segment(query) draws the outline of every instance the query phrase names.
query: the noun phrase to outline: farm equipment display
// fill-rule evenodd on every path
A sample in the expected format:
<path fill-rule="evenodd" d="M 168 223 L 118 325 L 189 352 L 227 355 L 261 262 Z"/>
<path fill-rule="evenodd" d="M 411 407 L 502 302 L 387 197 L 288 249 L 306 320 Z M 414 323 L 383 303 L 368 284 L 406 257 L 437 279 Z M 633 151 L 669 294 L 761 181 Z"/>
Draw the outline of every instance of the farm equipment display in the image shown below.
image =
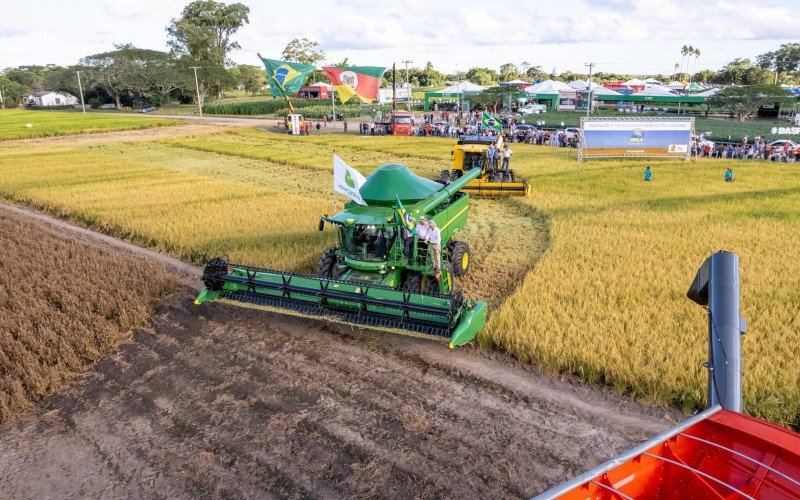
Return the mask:
<path fill-rule="evenodd" d="M 443 170 L 440 175 L 440 182 L 447 183 L 453 182 L 463 176 L 465 172 L 477 167 L 481 170 L 480 175 L 462 188 L 469 193 L 481 196 L 529 196 L 531 191 L 529 183 L 525 180 L 517 180 L 513 170 L 502 167 L 502 159 L 494 163 L 489 162 L 487 155 L 488 149 L 494 144 L 502 156 L 503 148 L 503 137 L 485 136 L 465 136 L 459 139 L 451 154 L 453 166 L 452 170 Z"/>
<path fill-rule="evenodd" d="M 471 258 L 469 244 L 453 239 L 456 232 L 464 227 L 468 213 L 469 195 L 459 190 L 483 172 L 478 168 L 463 172 L 462 176 L 446 185 L 419 177 L 401 164 L 386 164 L 375 170 L 358 191 L 367 206 L 348 201 L 343 211 L 320 219 L 319 230 L 330 224 L 336 231 L 336 246 L 324 252 L 318 263 L 315 275 L 296 274 L 229 263 L 220 258 L 212 259 L 204 268 L 203 279 L 205 286 L 194 303 L 198 304 L 217 299 L 226 299 L 259 305 L 290 309 L 309 314 L 332 316 L 346 322 L 378 327 L 399 329 L 447 338 L 451 348 L 469 342 L 484 327 L 487 312 L 485 303 L 464 298 L 455 288 L 455 277 L 464 275 L 469 269 Z M 423 216 L 435 222 L 441 231 L 441 262 L 436 267 L 434 253 L 409 230 L 410 216 L 418 219 Z"/>
<path fill-rule="evenodd" d="M 297 113 L 289 113 L 284 119 L 283 125 L 286 129 L 288 134 L 293 135 L 309 135 L 309 123 L 305 121 L 302 115 Z"/>

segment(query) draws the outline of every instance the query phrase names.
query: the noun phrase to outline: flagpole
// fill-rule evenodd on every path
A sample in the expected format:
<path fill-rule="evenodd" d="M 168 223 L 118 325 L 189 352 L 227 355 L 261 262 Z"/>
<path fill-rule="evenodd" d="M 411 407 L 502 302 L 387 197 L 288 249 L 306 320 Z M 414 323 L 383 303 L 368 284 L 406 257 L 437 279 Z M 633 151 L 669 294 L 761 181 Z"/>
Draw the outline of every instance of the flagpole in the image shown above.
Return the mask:
<path fill-rule="evenodd" d="M 331 84 L 331 93 L 332 113 L 333 118 L 331 122 L 335 124 L 336 119 L 335 102 L 335 86 Z"/>

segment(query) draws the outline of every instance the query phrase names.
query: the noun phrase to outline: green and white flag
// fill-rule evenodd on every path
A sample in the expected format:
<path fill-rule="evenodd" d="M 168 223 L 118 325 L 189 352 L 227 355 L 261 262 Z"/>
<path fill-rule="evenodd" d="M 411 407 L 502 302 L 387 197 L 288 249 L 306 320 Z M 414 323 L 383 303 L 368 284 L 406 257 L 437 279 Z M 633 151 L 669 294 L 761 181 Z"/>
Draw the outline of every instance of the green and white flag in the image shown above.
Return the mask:
<path fill-rule="evenodd" d="M 333 186 L 334 190 L 346 196 L 353 201 L 361 205 L 367 205 L 360 194 L 360 188 L 366 182 L 366 178 L 356 170 L 348 166 L 338 155 L 333 154 L 333 167 L 334 171 L 333 182 Z"/>
<path fill-rule="evenodd" d="M 482 117 L 482 123 L 483 127 L 489 129 L 493 130 L 498 131 L 502 130 L 502 123 L 499 119 L 488 113 L 483 112 Z"/>
<path fill-rule="evenodd" d="M 314 66 L 285 61 L 267 59 L 260 57 L 265 66 L 267 77 L 271 90 L 273 96 L 294 96 L 304 84 L 308 73 L 314 70 Z"/>

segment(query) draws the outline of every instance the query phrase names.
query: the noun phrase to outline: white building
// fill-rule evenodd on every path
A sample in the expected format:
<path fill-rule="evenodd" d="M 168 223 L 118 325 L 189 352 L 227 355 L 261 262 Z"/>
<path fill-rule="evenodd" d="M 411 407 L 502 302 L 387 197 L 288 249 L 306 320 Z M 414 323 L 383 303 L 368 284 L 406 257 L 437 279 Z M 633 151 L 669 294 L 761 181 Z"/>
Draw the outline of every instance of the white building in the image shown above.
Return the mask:
<path fill-rule="evenodd" d="M 64 92 L 49 91 L 37 91 L 23 97 L 23 105 L 27 107 L 67 107 L 72 106 L 78 103 L 78 99 L 74 96 L 68 93 Z"/>

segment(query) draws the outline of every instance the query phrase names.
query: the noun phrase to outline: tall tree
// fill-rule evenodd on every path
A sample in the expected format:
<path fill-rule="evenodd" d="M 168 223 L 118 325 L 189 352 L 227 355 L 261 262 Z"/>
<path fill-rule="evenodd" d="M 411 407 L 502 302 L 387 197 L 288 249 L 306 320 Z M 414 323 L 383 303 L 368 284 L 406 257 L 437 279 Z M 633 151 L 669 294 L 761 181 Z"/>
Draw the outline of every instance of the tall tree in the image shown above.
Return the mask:
<path fill-rule="evenodd" d="M 800 43 L 788 43 L 782 45 L 775 51 L 762 54 L 757 57 L 757 63 L 760 67 L 773 70 L 780 73 L 800 70 Z"/>
<path fill-rule="evenodd" d="M 518 78 L 520 73 L 518 67 L 513 63 L 504 63 L 500 68 L 500 77 L 502 81 L 507 81 L 512 80 Z"/>
<path fill-rule="evenodd" d="M 182 56 L 188 56 L 196 62 L 206 62 L 215 64 L 221 67 L 228 63 L 227 54 L 232 50 L 241 48 L 238 42 L 232 41 L 231 37 L 245 24 L 249 23 L 249 7 L 239 3 L 227 4 L 210 0 L 196 0 L 185 7 L 179 18 L 172 19 L 166 30 L 169 36 L 168 44 L 175 55 Z"/>
<path fill-rule="evenodd" d="M 789 92 L 777 85 L 770 85 L 761 84 L 757 85 L 735 86 L 724 88 L 706 101 L 709 106 L 724 109 L 741 121 L 755 115 L 759 107 L 765 104 L 782 103 L 791 102 L 793 98 Z"/>
<path fill-rule="evenodd" d="M 229 71 L 236 82 L 236 85 L 241 87 L 244 90 L 254 95 L 267 83 L 263 68 L 251 65 L 237 65 Z"/>
<path fill-rule="evenodd" d="M 308 65 L 316 65 L 325 60 L 325 54 L 318 42 L 305 38 L 295 38 L 285 47 L 281 55 L 284 60 L 295 62 Z"/>
<path fill-rule="evenodd" d="M 469 69 L 466 74 L 466 79 L 471 82 L 480 85 L 489 86 L 497 83 L 499 79 L 499 75 L 495 71 L 488 68 L 482 68 L 478 67 Z"/>

